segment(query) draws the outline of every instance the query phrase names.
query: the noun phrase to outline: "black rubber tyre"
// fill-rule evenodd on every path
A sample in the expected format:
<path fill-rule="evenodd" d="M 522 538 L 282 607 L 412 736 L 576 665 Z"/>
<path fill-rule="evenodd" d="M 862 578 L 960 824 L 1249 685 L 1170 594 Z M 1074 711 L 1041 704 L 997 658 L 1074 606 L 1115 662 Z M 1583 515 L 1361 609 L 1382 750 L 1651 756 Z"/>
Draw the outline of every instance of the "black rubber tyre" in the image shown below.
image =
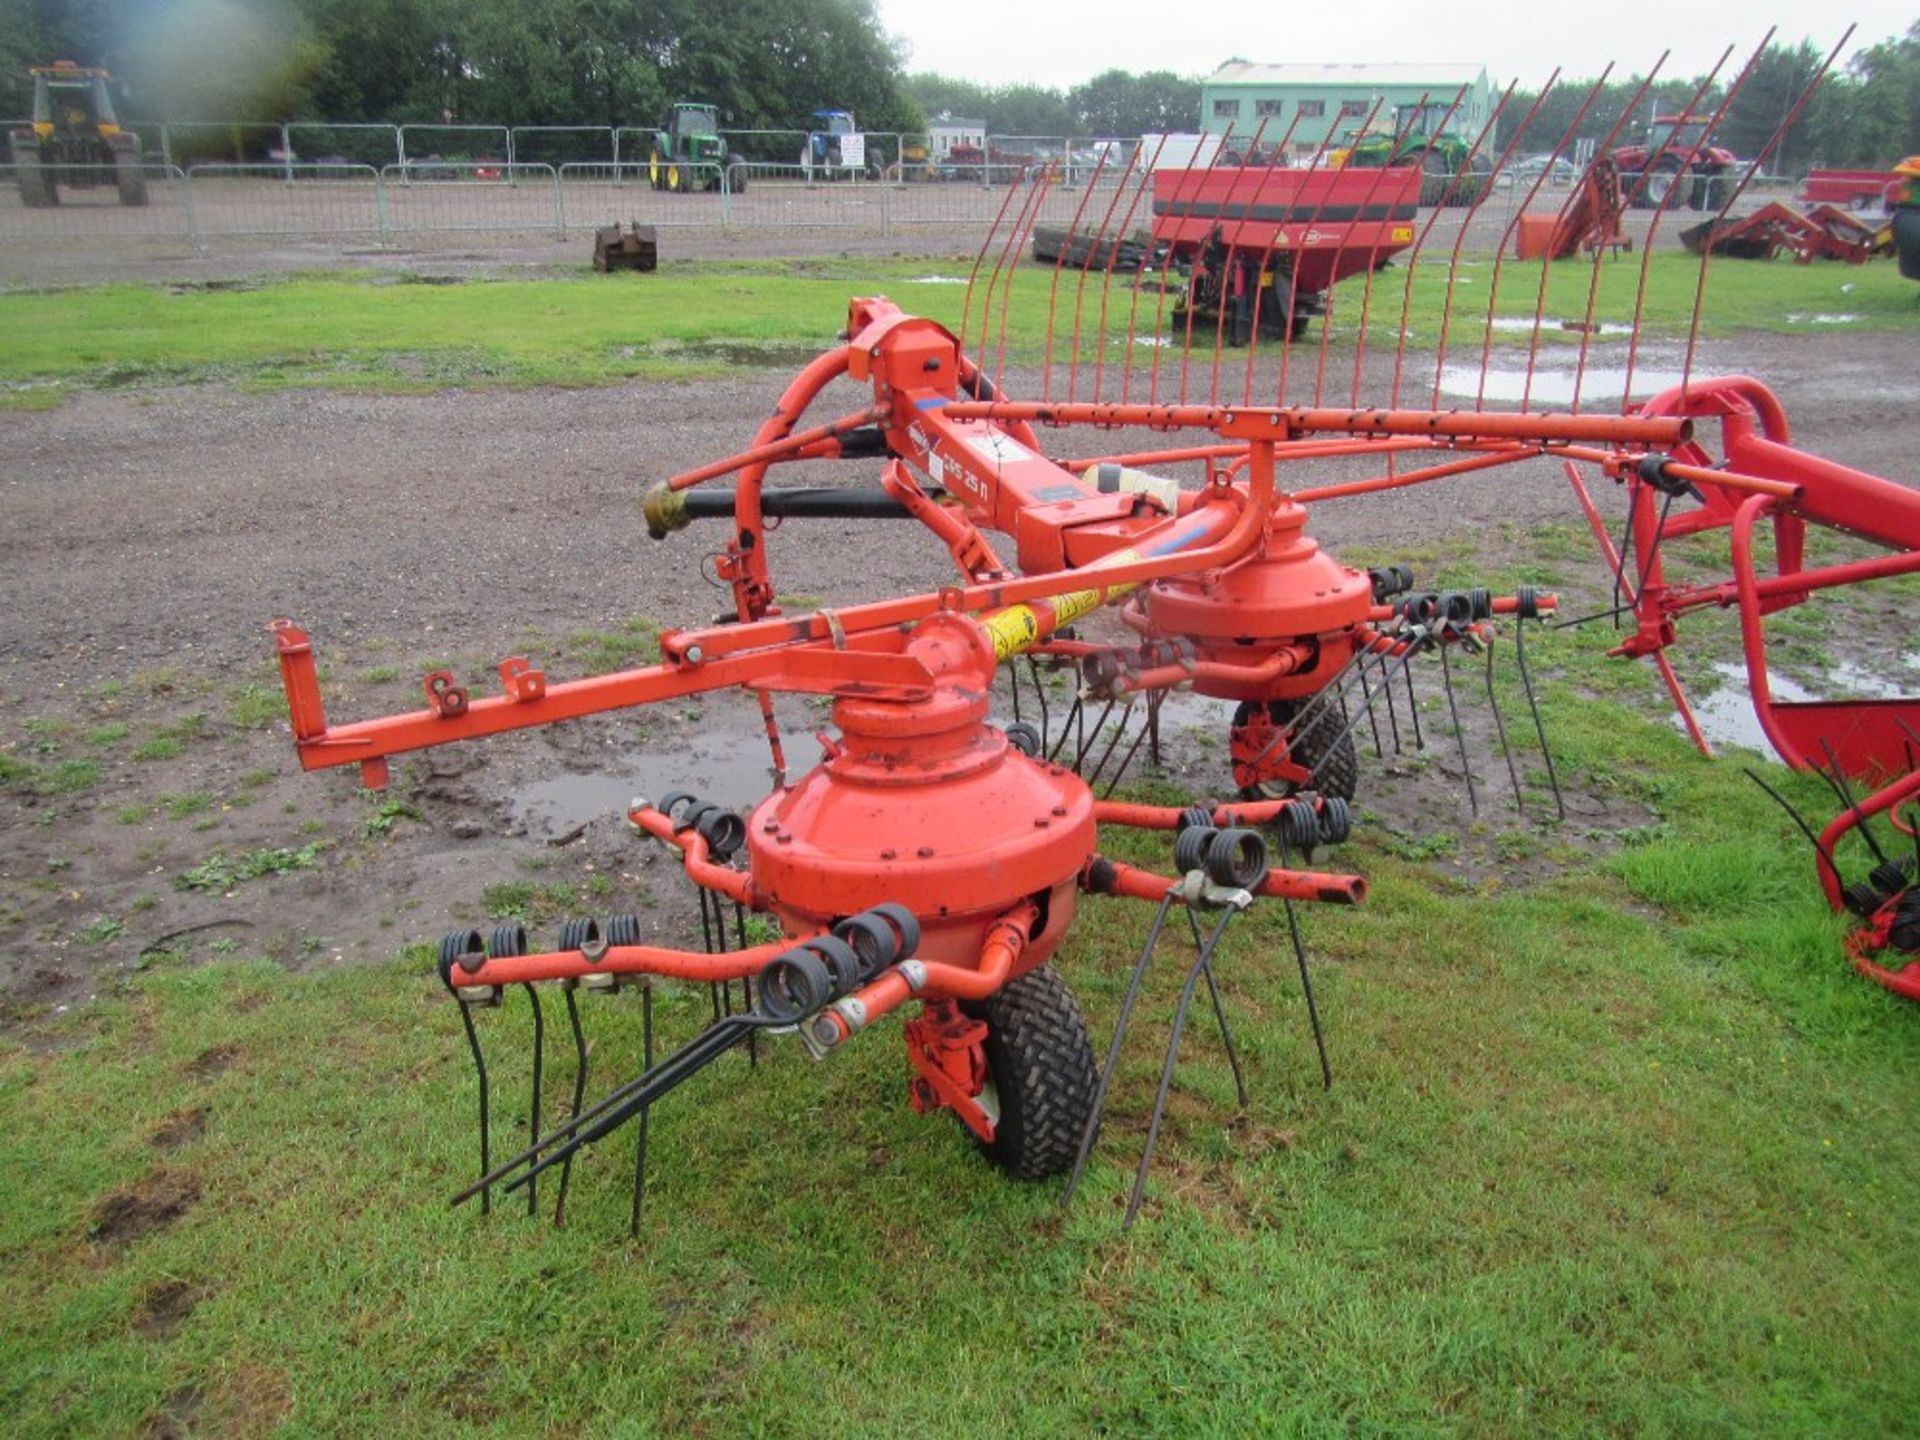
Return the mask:
<path fill-rule="evenodd" d="M 1073 1165 L 1093 1105 L 1097 1082 L 1095 1059 L 1082 1015 L 1069 989 L 1049 964 L 1025 974 L 984 1001 L 963 1003 L 964 1012 L 987 1023 L 988 1088 L 981 1101 L 991 1113 L 997 1109 L 995 1141 L 979 1146 L 987 1159 L 1018 1179 L 1039 1180 L 1065 1173 Z"/>
<path fill-rule="evenodd" d="M 1436 207 L 1446 205 L 1452 178 L 1444 155 L 1437 151 L 1427 150 L 1421 157 L 1422 178 L 1418 203 L 1424 207 Z"/>
<path fill-rule="evenodd" d="M 1904 278 L 1920 281 L 1920 208 L 1903 207 L 1896 209 L 1892 223 L 1899 271 Z"/>
<path fill-rule="evenodd" d="M 730 194 L 740 194 L 746 192 L 748 179 L 745 159 L 737 154 L 730 154 L 727 158 L 726 187 Z"/>
<path fill-rule="evenodd" d="M 1647 176 L 1641 198 L 1642 208 L 1659 208 L 1673 186 L 1680 181 L 1681 169 L 1677 162 L 1671 159 L 1667 159 L 1654 166 Z"/>
<path fill-rule="evenodd" d="M 116 179 L 120 205 L 128 207 L 142 207 L 148 204 L 148 193 L 146 181 L 139 159 L 135 157 L 119 156 L 116 160 Z"/>
<path fill-rule="evenodd" d="M 15 157 L 16 178 L 23 205 L 29 208 L 48 208 L 57 204 L 57 191 L 36 157 Z"/>
<path fill-rule="evenodd" d="M 1308 769 L 1319 767 L 1323 758 L 1327 763 L 1319 771 L 1316 789 L 1321 795 L 1352 801 L 1356 793 L 1359 767 L 1358 756 L 1351 733 L 1341 734 L 1346 725 L 1337 710 L 1326 709 L 1297 741 L 1292 758 Z M 1282 798 L 1298 789 L 1292 784 L 1254 786 L 1242 792 L 1242 799 L 1254 800 Z M 1293 701 L 1274 701 L 1267 704 L 1268 718 L 1276 725 L 1288 724 L 1300 707 Z M 1240 702 L 1230 722 L 1236 728 L 1251 719 L 1253 702 Z"/>

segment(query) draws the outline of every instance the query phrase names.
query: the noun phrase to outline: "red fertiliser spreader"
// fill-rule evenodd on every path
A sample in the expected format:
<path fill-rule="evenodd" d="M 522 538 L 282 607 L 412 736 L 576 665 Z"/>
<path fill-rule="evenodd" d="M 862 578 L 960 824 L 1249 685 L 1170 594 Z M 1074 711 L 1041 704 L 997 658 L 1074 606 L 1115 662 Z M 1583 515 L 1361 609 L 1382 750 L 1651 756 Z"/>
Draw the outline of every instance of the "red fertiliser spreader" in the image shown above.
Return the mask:
<path fill-rule="evenodd" d="M 1153 237 L 1168 248 L 1170 264 L 1189 269 L 1187 284 L 1174 320 L 1191 331 L 1215 329 L 1225 344 L 1246 345 L 1255 338 L 1284 341 L 1302 338 L 1313 315 L 1325 313 L 1327 292 L 1340 280 L 1377 268 L 1414 243 L 1421 172 L 1418 167 L 1292 169 L 1254 166 L 1215 168 L 1158 171 L 1153 174 Z"/>

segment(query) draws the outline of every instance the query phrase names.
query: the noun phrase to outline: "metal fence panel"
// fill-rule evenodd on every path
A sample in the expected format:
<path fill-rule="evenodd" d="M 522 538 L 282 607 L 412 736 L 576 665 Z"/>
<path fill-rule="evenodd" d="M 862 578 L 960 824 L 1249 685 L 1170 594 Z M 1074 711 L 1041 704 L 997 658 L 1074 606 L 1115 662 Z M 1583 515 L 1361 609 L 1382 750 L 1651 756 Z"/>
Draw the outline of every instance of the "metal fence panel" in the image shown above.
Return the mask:
<path fill-rule="evenodd" d="M 546 164 L 509 165 L 504 162 L 452 162 L 433 160 L 386 166 L 379 172 L 386 203 L 386 233 L 509 231 L 564 233 L 557 172 Z"/>
<path fill-rule="evenodd" d="M 282 125 L 258 122 L 212 121 L 173 121 L 160 125 L 160 143 L 163 163 L 184 168 L 199 163 L 261 163 L 273 158 L 284 148 L 285 138 Z"/>
<path fill-rule="evenodd" d="M 198 165 L 185 172 L 192 197 L 197 237 L 203 240 L 226 236 L 271 236 L 294 237 L 381 233 L 383 228 L 379 172 L 369 165 L 299 163 L 292 165 Z"/>
<path fill-rule="evenodd" d="M 408 124 L 398 127 L 399 151 L 397 163 L 404 166 L 417 161 L 439 161 L 452 164 L 491 161 L 505 164 L 510 158 L 510 127 L 484 125 Z"/>
<path fill-rule="evenodd" d="M 174 167 L 149 163 L 142 167 L 147 199 L 144 205 L 122 205 L 117 184 L 119 170 L 113 166 L 63 166 L 55 175 L 56 204 L 40 207 L 25 204 L 13 166 L 0 166 L 0 240 L 48 241 L 86 239 L 192 239 L 194 231 L 192 200 L 183 172 Z M 82 184 L 59 184 L 62 175 L 83 180 Z"/>
<path fill-rule="evenodd" d="M 888 208 L 893 187 L 861 173 L 828 180 L 820 170 L 810 172 L 798 165 L 751 164 L 730 169 L 728 224 L 745 228 L 854 228 L 888 234 Z"/>
<path fill-rule="evenodd" d="M 719 228 L 726 224 L 729 199 L 718 166 L 681 166 L 683 185 L 673 192 L 655 183 L 657 168 L 643 162 L 628 164 L 570 164 L 559 167 L 559 194 L 563 229 L 578 230 L 631 221 L 656 227 Z"/>
<path fill-rule="evenodd" d="M 510 149 L 507 157 L 517 164 L 540 163 L 558 167 L 569 164 L 588 163 L 615 163 L 621 158 L 616 152 L 615 131 L 611 126 L 515 126 L 509 133 Z"/>
<path fill-rule="evenodd" d="M 295 122 L 284 126 L 292 155 L 287 158 L 303 163 L 364 165 L 377 168 L 403 159 L 400 146 L 399 127 L 390 124 Z"/>

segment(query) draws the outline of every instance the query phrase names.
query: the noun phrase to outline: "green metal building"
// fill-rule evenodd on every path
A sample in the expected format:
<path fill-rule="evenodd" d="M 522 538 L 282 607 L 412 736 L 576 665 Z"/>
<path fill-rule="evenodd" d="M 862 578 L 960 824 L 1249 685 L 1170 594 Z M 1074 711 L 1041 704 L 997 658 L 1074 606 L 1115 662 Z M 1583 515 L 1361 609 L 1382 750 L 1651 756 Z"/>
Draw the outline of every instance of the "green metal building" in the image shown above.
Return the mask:
<path fill-rule="evenodd" d="M 1468 64 L 1264 65 L 1231 61 L 1202 82 L 1201 129 L 1247 143 L 1260 131 L 1262 146 L 1284 144 L 1291 156 L 1311 157 L 1324 143 L 1336 146 L 1374 115 L 1376 129 L 1391 128 L 1397 106 L 1459 102 L 1446 129 L 1471 143 L 1483 132 L 1491 117 L 1493 98 L 1485 66 Z"/>

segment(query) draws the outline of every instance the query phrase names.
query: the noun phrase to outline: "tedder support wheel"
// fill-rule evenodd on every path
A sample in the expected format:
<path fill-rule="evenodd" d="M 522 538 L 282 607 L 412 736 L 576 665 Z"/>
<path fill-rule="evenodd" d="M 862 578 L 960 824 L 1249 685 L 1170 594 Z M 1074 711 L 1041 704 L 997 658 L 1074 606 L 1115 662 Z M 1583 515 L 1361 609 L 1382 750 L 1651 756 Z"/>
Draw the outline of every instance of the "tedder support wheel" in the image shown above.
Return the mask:
<path fill-rule="evenodd" d="M 995 1140 L 980 1147 L 989 1160 L 1016 1178 L 1034 1180 L 1065 1173 L 1074 1163 L 1094 1102 L 1097 1080 L 1094 1056 L 1083 1019 L 1071 992 L 1050 965 L 1041 965 L 983 1001 L 962 1004 L 965 1013 L 986 1023 L 987 1088 L 979 1099 L 995 1120 Z"/>
<path fill-rule="evenodd" d="M 1351 732 L 1343 734 L 1347 724 L 1339 710 L 1324 707 L 1302 735 L 1297 737 L 1289 758 L 1306 769 L 1317 770 L 1316 792 L 1327 797 L 1352 801 L 1358 786 L 1358 756 Z M 1243 788 L 1241 797 L 1250 800 L 1281 798 L 1294 792 L 1296 785 L 1278 779 Z M 1299 707 L 1294 701 L 1266 702 L 1266 721 L 1280 728 L 1291 722 Z M 1255 702 L 1242 702 L 1236 707 L 1230 724 L 1235 731 L 1255 721 Z"/>

